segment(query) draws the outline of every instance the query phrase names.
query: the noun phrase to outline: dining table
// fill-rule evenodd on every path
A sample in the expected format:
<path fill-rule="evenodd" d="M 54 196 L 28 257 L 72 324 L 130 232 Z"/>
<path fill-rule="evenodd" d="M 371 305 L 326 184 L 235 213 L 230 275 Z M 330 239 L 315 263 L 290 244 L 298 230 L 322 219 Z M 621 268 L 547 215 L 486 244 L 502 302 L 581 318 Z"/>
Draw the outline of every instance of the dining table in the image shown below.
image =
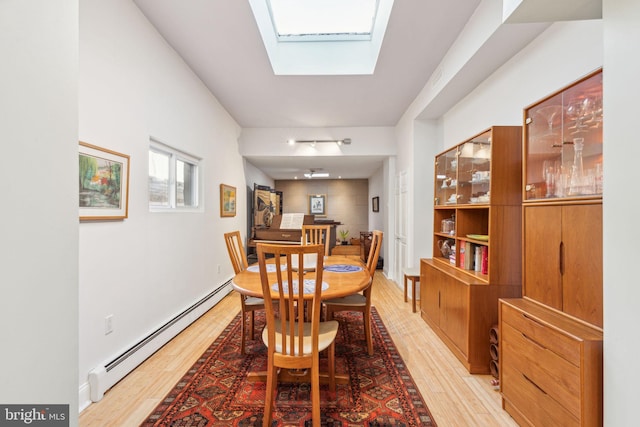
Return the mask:
<path fill-rule="evenodd" d="M 370 285 L 371 277 L 365 265 L 358 258 L 338 255 L 324 256 L 322 299 L 326 300 L 348 296 L 362 291 Z M 256 262 L 237 274 L 232 280 L 232 288 L 243 295 L 263 298 L 263 293 L 259 268 Z M 274 259 L 268 259 L 267 264 L 267 272 L 271 283 L 277 283 Z M 278 298 L 277 291 L 272 291 L 273 298 Z M 308 276 L 315 275 L 315 271 L 308 271 Z"/>
<path fill-rule="evenodd" d="M 367 288 L 371 282 L 371 277 L 365 265 L 359 258 L 337 255 L 324 256 L 323 264 L 322 291 L 322 299 L 330 299 L 343 297 L 360 292 Z M 249 266 L 244 270 L 235 275 L 232 281 L 232 288 L 243 295 L 262 298 L 263 293 L 259 267 L 256 263 Z M 291 373 L 287 370 L 281 370 L 279 374 L 279 380 L 285 382 L 295 382 L 308 381 L 308 375 L 301 375 L 297 373 Z M 277 284 L 277 278 L 274 259 L 268 259 L 266 266 L 270 283 Z M 266 372 L 248 373 L 248 381 L 266 381 Z M 336 384 L 345 384 L 349 382 L 349 376 L 336 374 L 335 379 Z M 328 382 L 328 376 L 322 372 L 319 377 L 322 384 Z M 278 298 L 277 287 L 272 286 L 272 298 Z M 315 278 L 315 271 L 309 271 L 304 274 Z M 308 298 L 312 297 L 311 290 Z"/>

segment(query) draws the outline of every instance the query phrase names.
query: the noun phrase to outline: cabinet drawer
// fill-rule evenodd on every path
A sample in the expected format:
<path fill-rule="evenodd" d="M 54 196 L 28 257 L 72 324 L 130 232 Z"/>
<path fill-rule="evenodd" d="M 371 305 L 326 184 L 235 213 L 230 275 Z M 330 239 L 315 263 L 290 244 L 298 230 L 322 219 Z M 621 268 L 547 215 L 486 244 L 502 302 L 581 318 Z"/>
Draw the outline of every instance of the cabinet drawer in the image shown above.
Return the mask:
<path fill-rule="evenodd" d="M 501 352 L 501 361 L 503 366 L 508 366 L 519 372 L 537 386 L 543 392 L 563 406 L 576 417 L 580 417 L 581 394 L 580 381 L 580 369 L 546 348 L 540 345 L 509 325 L 503 323 L 500 346 Z"/>
<path fill-rule="evenodd" d="M 581 361 L 581 351 L 580 342 L 552 328 L 544 322 L 530 314 L 516 309 L 510 305 L 505 304 L 501 304 L 501 316 L 503 322 L 510 325 L 531 340 L 552 352 L 557 354 L 575 366 L 579 366 Z"/>
<path fill-rule="evenodd" d="M 504 398 L 517 408 L 529 421 L 532 425 L 539 426 L 580 426 L 579 420 L 552 398 L 534 384 L 531 380 L 515 369 L 505 364 L 504 368 L 501 365 L 501 385 Z"/>

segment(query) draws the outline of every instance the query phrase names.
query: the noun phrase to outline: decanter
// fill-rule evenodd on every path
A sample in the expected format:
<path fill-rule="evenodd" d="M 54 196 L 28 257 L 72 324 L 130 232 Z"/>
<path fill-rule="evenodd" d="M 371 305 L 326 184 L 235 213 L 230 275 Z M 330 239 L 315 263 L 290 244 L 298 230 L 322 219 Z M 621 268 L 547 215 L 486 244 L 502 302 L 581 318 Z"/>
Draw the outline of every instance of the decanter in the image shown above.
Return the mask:
<path fill-rule="evenodd" d="M 584 138 L 573 138 L 574 156 L 574 161 L 572 166 L 570 182 L 569 194 L 573 195 L 582 194 L 582 189 L 584 177 L 583 162 L 583 158 Z"/>

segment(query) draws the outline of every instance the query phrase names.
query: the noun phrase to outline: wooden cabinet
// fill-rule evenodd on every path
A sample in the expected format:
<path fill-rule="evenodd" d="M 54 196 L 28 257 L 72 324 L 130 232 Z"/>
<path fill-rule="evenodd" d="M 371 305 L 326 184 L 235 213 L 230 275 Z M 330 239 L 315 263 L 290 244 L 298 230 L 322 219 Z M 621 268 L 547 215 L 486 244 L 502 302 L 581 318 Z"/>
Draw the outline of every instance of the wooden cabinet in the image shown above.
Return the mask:
<path fill-rule="evenodd" d="M 521 426 L 601 426 L 603 421 L 602 402 L 602 331 L 546 308 L 535 302 L 525 299 L 506 299 L 500 301 L 500 329 L 499 334 L 501 354 L 500 380 L 504 407 Z"/>
<path fill-rule="evenodd" d="M 602 255 L 602 205 L 598 203 L 586 204 L 538 206 L 524 206 L 524 296 L 599 327 L 603 327 L 602 290 Z"/>
<path fill-rule="evenodd" d="M 436 156 L 435 162 L 435 188 L 434 211 L 433 259 L 421 259 L 421 315 L 468 370 L 472 373 L 490 373 L 489 331 L 498 321 L 497 307 L 499 297 L 521 297 L 521 225 L 522 135 L 520 126 L 495 126 Z M 475 262 L 476 249 L 484 255 L 484 261 Z M 452 248 L 450 255 L 441 251 L 444 245 Z"/>
<path fill-rule="evenodd" d="M 523 299 L 500 301 L 500 348 L 501 356 L 500 381 L 504 407 L 521 425 L 542 426 L 553 425 L 602 426 L 603 267 L 602 190 L 602 70 L 598 70 L 524 110 L 525 130 L 524 136 L 523 237 Z"/>
<path fill-rule="evenodd" d="M 498 321 L 497 305 L 499 297 L 515 297 L 520 295 L 519 287 L 512 286 L 490 286 L 469 275 L 429 259 L 421 259 L 421 314 L 423 318 L 467 369 L 471 373 L 490 373 L 489 331 Z"/>

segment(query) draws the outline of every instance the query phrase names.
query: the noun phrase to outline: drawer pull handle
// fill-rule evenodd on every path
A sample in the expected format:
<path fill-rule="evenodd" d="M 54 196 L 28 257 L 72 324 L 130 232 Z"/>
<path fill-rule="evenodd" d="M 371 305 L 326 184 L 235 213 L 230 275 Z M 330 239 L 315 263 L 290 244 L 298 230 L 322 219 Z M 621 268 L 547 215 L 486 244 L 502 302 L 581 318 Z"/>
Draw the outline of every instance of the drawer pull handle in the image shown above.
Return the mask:
<path fill-rule="evenodd" d="M 535 387 L 540 390 L 540 391 L 546 395 L 547 395 L 547 393 L 533 381 L 530 379 L 524 374 L 522 374 L 523 377 Z"/>
<path fill-rule="evenodd" d="M 541 344 L 535 340 L 523 333 L 522 334 L 522 335 L 526 340 L 531 342 L 537 346 L 544 350 L 547 350 L 547 347 Z"/>
<path fill-rule="evenodd" d="M 527 320 L 535 323 L 543 327 L 545 326 L 544 324 L 539 321 L 539 320 L 532 317 L 525 313 L 522 313 L 522 316 Z"/>

